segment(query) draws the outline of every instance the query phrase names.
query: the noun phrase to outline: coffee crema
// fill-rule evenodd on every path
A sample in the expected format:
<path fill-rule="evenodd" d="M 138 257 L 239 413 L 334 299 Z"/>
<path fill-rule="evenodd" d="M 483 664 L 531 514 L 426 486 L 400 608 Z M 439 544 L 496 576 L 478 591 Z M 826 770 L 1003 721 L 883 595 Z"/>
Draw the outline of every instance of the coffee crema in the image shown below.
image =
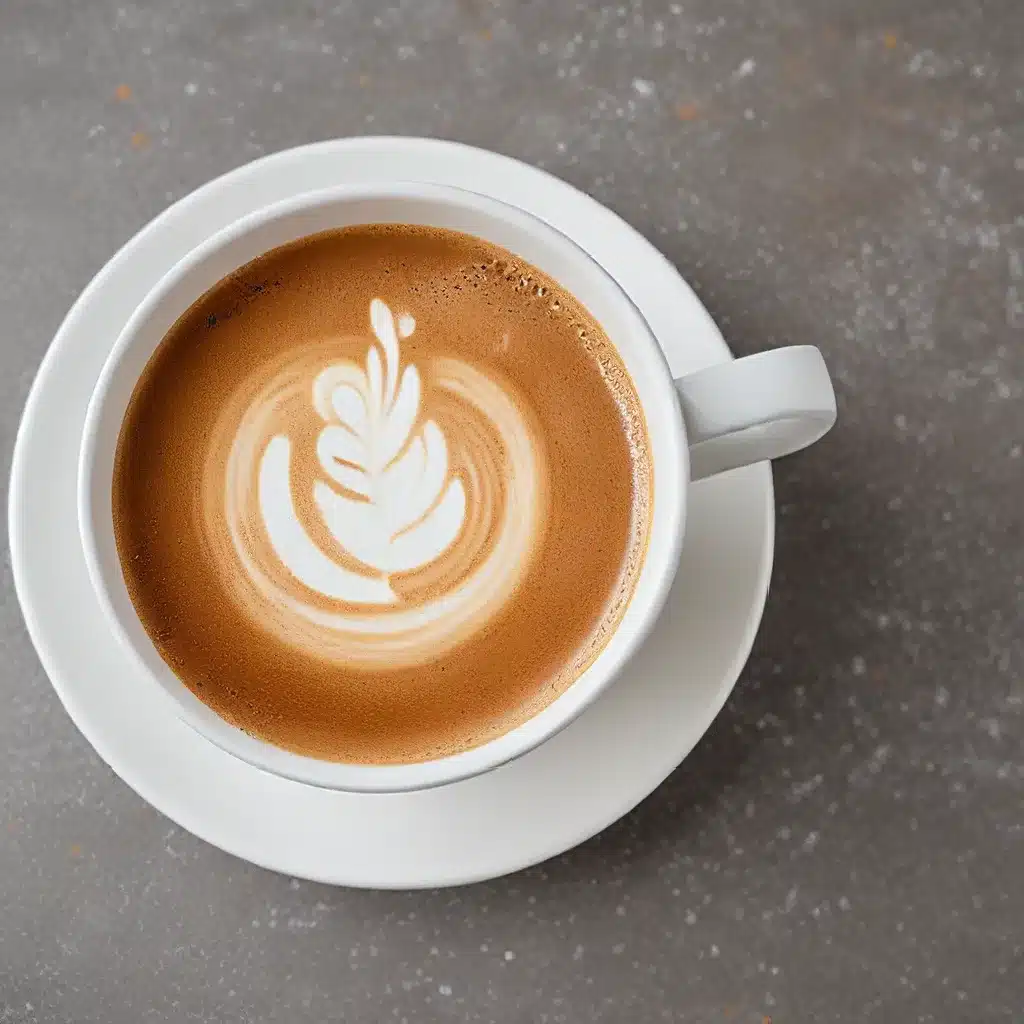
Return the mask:
<path fill-rule="evenodd" d="M 410 763 L 468 750 L 522 723 L 560 695 L 599 654 L 625 609 L 644 558 L 654 483 L 641 404 L 618 353 L 585 309 L 555 282 L 507 251 L 466 234 L 400 225 L 370 225 L 314 235 L 265 254 L 216 285 L 178 320 L 150 360 L 133 394 L 119 437 L 112 493 L 115 535 L 126 586 L 144 627 L 166 663 L 190 690 L 228 721 L 273 744 L 321 759 L 363 763 Z"/>

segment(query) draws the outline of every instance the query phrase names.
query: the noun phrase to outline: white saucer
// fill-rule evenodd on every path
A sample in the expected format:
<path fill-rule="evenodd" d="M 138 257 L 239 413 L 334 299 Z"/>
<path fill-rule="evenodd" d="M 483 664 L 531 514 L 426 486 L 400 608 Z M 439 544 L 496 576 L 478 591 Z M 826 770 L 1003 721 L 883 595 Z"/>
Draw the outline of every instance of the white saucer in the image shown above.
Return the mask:
<path fill-rule="evenodd" d="M 27 403 L 13 458 L 9 518 L 14 579 L 31 636 L 52 683 L 77 726 L 111 768 L 154 807 L 194 834 L 249 861 L 294 876 L 353 886 L 388 888 L 436 887 L 495 877 L 547 859 L 587 839 L 630 810 L 681 762 L 719 712 L 747 657 L 764 607 L 772 561 L 774 514 L 770 468 L 760 464 L 694 486 L 682 564 L 665 613 L 646 646 L 603 698 L 568 729 L 522 759 L 487 775 L 430 791 L 394 796 L 344 794 L 270 777 L 216 748 L 166 712 L 164 703 L 142 685 L 106 628 L 88 580 L 77 530 L 75 495 L 76 460 L 86 406 L 106 355 L 130 313 L 169 266 L 210 234 L 248 212 L 302 191 L 343 183 L 402 178 L 452 184 L 492 194 L 526 208 L 574 237 L 615 276 L 637 304 L 661 341 L 677 376 L 730 357 L 709 315 L 676 271 L 644 238 L 595 201 L 539 170 L 498 155 L 450 143 L 426 140 L 368 138 L 334 141 L 280 153 L 238 169 L 190 194 L 150 223 L 112 258 L 73 305 L 44 360 Z"/>

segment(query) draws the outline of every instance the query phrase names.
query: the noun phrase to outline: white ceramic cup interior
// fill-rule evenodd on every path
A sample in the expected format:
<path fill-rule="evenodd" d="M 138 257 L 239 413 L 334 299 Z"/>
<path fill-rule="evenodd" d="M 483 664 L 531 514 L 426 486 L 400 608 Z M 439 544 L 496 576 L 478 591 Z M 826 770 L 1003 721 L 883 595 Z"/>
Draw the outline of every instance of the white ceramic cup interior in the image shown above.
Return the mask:
<path fill-rule="evenodd" d="M 497 200 L 451 187 L 406 183 L 334 188 L 305 194 L 249 215 L 217 233 L 182 259 L 160 280 L 126 324 L 104 366 L 87 411 L 79 464 L 79 523 L 88 570 L 106 618 L 136 668 L 139 684 L 154 687 L 185 722 L 222 749 L 264 770 L 310 784 L 352 791 L 391 792 L 436 786 L 484 772 L 529 751 L 572 721 L 607 687 L 652 628 L 673 581 L 683 536 L 692 449 L 694 478 L 798 449 L 824 433 L 835 418 L 834 396 L 820 353 L 809 347 L 782 349 L 715 367 L 674 382 L 659 345 L 638 310 L 610 276 L 575 243 L 545 222 Z M 272 249 L 316 232 L 368 223 L 401 223 L 463 231 L 508 249 L 558 281 L 587 307 L 615 345 L 636 387 L 646 417 L 654 474 L 654 503 L 646 554 L 632 597 L 614 634 L 596 659 L 562 695 L 524 724 L 478 747 L 443 759 L 400 765 L 372 765 L 329 762 L 295 754 L 244 733 L 200 702 L 163 661 L 135 613 L 122 573 L 113 530 L 112 489 L 115 450 L 124 415 L 140 375 L 166 333 L 195 300 L 230 273 Z"/>

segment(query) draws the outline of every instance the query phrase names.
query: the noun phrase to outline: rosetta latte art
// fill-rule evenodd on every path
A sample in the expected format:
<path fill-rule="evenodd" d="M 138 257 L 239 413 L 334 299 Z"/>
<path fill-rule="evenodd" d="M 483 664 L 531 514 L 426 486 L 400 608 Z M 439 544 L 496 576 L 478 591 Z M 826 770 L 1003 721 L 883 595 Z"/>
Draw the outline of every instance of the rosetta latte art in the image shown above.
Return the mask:
<path fill-rule="evenodd" d="M 204 478 L 206 529 L 211 540 L 226 526 L 238 565 L 224 566 L 224 576 L 236 599 L 256 621 L 283 641 L 316 656 L 349 664 L 418 664 L 471 636 L 495 617 L 523 579 L 542 535 L 546 499 L 546 469 L 539 437 L 505 386 L 461 360 L 432 357 L 419 366 L 402 360 L 401 343 L 413 335 L 416 324 L 411 314 L 396 318 L 384 302 L 374 298 L 369 309 L 373 337 L 362 361 L 329 357 L 330 351 L 352 352 L 354 338 L 295 348 L 248 392 L 251 400 L 222 420 L 218 432 L 233 432 L 226 462 L 214 462 Z"/>

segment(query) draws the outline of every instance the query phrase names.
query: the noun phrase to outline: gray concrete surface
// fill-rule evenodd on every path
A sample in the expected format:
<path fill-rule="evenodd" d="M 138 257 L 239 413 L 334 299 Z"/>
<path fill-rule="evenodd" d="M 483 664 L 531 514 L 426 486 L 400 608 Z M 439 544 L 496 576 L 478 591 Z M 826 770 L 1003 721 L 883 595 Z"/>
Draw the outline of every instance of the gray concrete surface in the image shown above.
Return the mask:
<path fill-rule="evenodd" d="M 835 372 L 843 419 L 831 441 L 777 469 L 778 559 L 771 602 L 754 654 L 727 708 L 688 762 L 634 813 L 579 850 L 515 877 L 458 891 L 404 894 L 340 891 L 275 876 L 224 855 L 168 824 L 107 770 L 71 725 L 43 674 L 20 620 L 5 556 L 0 627 L 0 1021 L 190 1021 L 797 1022 L 1024 1021 L 1024 630 L 1021 626 L 1024 408 L 1024 5 L 1017 0 L 690 0 L 617 4 L 409 0 L 405 4 L 0 0 L 0 426 L 6 460 L 30 380 L 66 307 L 114 250 L 160 208 L 212 176 L 259 154 L 327 136 L 367 133 L 436 134 L 490 147 L 545 167 L 606 202 L 650 236 L 685 272 L 741 353 L 783 341 L 819 343 Z"/>

